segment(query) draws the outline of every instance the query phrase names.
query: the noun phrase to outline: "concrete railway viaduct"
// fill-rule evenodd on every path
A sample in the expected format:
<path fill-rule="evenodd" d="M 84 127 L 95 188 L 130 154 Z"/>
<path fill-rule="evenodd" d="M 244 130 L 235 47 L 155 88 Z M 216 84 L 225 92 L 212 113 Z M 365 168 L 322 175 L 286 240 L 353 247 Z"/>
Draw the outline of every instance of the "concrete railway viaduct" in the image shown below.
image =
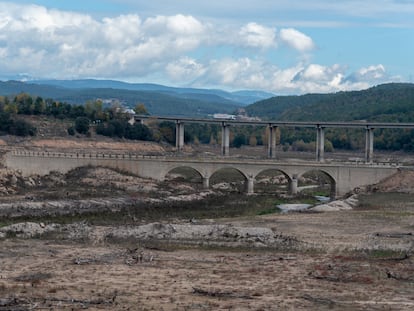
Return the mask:
<path fill-rule="evenodd" d="M 162 181 L 168 173 L 177 168 L 190 168 L 196 171 L 199 175 L 205 189 L 210 187 L 210 178 L 217 172 L 223 169 L 234 169 L 241 173 L 245 180 L 246 193 L 250 194 L 254 193 L 255 179 L 259 174 L 268 171 L 277 171 L 285 175 L 289 183 L 289 188 L 292 195 L 297 192 L 298 179 L 306 173 L 317 171 L 327 175 L 331 183 L 331 197 L 341 196 L 358 187 L 376 183 L 398 171 L 398 166 L 389 164 L 341 163 L 278 162 L 273 160 L 269 160 L 220 158 L 213 159 L 132 155 L 120 154 L 103 154 L 38 152 L 18 150 L 7 153 L 6 158 L 6 167 L 21 170 L 24 175 L 29 176 L 33 174 L 45 175 L 53 171 L 65 173 L 74 168 L 90 165 L 108 167 L 130 172 L 139 176 Z"/>
<path fill-rule="evenodd" d="M 43 175 L 53 171 L 58 171 L 64 173 L 74 168 L 88 165 L 114 168 L 130 172 L 136 175 L 161 181 L 165 179 L 166 175 L 174 169 L 183 167 L 190 168 L 197 172 L 205 188 L 209 188 L 211 177 L 217 172 L 223 169 L 234 169 L 241 173 L 245 180 L 246 192 L 250 194 L 254 193 L 256 177 L 261 173 L 268 171 L 277 171 L 285 175 L 288 181 L 290 192 L 295 194 L 297 190 L 298 179 L 306 173 L 316 171 L 325 174 L 331 182 L 331 197 L 341 196 L 358 187 L 377 183 L 400 170 L 399 165 L 390 163 L 374 163 L 373 158 L 374 145 L 373 132 L 375 128 L 397 128 L 414 129 L 414 123 L 378 123 L 356 122 L 274 122 L 201 119 L 137 116 L 136 120 L 147 122 L 149 118 L 153 121 L 171 121 L 176 123 L 176 144 L 177 156 L 148 156 L 132 154 L 73 153 L 46 152 L 38 151 L 16 150 L 9 152 L 6 156 L 6 167 L 21 170 L 24 175 L 38 174 Z M 366 132 L 365 161 L 360 163 L 350 162 L 333 162 L 327 163 L 324 158 L 324 129 L 329 127 L 344 128 L 360 128 Z M 276 147 L 275 130 L 281 126 L 290 127 L 312 127 L 316 129 L 316 156 L 315 161 L 277 161 L 276 156 Z M 222 156 L 213 158 L 203 158 L 180 156 L 180 151 L 184 145 L 184 123 L 213 123 L 222 125 Z M 248 159 L 230 158 L 229 153 L 229 134 L 230 126 L 240 126 L 247 125 L 264 126 L 269 128 L 268 159 Z"/>

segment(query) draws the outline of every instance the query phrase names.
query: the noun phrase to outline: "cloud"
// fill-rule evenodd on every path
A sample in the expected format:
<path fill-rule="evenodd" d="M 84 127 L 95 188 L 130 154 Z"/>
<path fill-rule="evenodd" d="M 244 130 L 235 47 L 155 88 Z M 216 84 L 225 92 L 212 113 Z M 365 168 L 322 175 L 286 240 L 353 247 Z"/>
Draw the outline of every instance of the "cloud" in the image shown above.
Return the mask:
<path fill-rule="evenodd" d="M 189 83 L 205 74 L 206 70 L 207 70 L 204 65 L 199 63 L 194 59 L 188 57 L 184 57 L 176 61 L 169 63 L 166 67 L 166 72 L 171 80 L 172 81 L 186 84 Z"/>
<path fill-rule="evenodd" d="M 247 57 L 234 59 L 230 58 L 210 61 L 206 68 L 205 72 L 195 83 L 196 86 L 210 85 L 215 86 L 225 85 L 231 89 L 256 89 L 279 92 L 290 93 L 296 93 L 297 87 L 293 81 L 298 72 L 302 69 L 298 66 L 284 69 L 279 68 L 275 65 L 263 60 L 252 59 Z"/>
<path fill-rule="evenodd" d="M 351 73 L 347 72 L 347 67 L 336 64 L 330 66 L 301 62 L 282 68 L 276 62 L 277 58 L 269 54 L 277 54 L 279 46 L 283 45 L 295 51 L 295 55 L 307 55 L 314 51 L 316 45 L 311 37 L 294 28 L 283 28 L 278 31 L 275 27 L 267 26 L 252 22 L 237 24 L 224 25 L 210 21 L 206 22 L 189 15 L 179 14 L 167 16 L 161 15 L 144 18 L 136 14 L 126 14 L 98 19 L 87 14 L 49 9 L 35 5 L 20 5 L 0 1 L 0 73 L 3 77 L 16 78 L 22 73 L 33 78 L 113 78 L 131 81 L 140 81 L 179 85 L 191 85 L 201 87 L 216 87 L 230 89 L 259 89 L 281 93 L 328 92 L 356 88 L 378 82 L 388 81 L 389 77 L 383 65 L 366 66 Z"/>
<path fill-rule="evenodd" d="M 237 59 L 228 59 L 214 60 L 204 67 L 205 71 L 200 76 L 196 82 L 196 86 L 211 85 L 225 85 L 229 88 L 234 89 L 258 89 L 271 91 L 277 94 L 327 93 L 340 91 L 365 89 L 374 84 L 389 82 L 396 79 L 391 77 L 387 74 L 383 65 L 374 65 L 362 68 L 350 74 L 347 67 L 336 64 L 330 66 L 326 66 L 318 64 L 303 64 L 299 63 L 294 66 L 286 68 L 281 68 L 264 60 L 260 60 L 247 58 L 239 58 Z M 353 80 L 349 79 L 350 76 L 360 78 Z"/>
<path fill-rule="evenodd" d="M 265 27 L 256 23 L 249 23 L 242 27 L 239 34 L 244 41 L 247 46 L 258 48 L 265 48 L 276 47 L 276 31 L 271 28 Z"/>
<path fill-rule="evenodd" d="M 304 52 L 312 50 L 316 47 L 312 39 L 308 36 L 295 29 L 291 28 L 287 28 L 285 29 L 281 29 L 280 32 L 280 37 L 282 41 L 283 42 L 289 46 L 299 51 Z"/>
<path fill-rule="evenodd" d="M 142 20 L 137 14 L 130 14 L 108 17 L 98 20 L 86 14 L 56 10 L 34 5 L 22 5 L 0 2 L 0 50 L 3 57 L 0 61 L 2 72 L 27 72 L 35 77 L 62 78 L 75 77 L 117 77 L 134 78 L 144 77 L 156 71 L 166 71 L 168 75 L 176 80 L 180 71 L 177 66 L 183 66 L 183 61 L 177 63 L 177 59 L 189 60 L 189 54 L 202 47 L 206 49 L 224 46 L 263 50 L 273 49 L 277 47 L 275 29 L 251 22 L 239 27 L 223 27 L 202 22 L 194 17 L 180 14 L 169 16 L 155 16 Z M 292 47 L 301 51 L 309 48 L 309 37 L 291 29 L 291 37 Z M 186 63 L 187 73 L 189 68 Z M 251 53 L 250 49 L 245 53 Z"/>
<path fill-rule="evenodd" d="M 381 64 L 377 64 L 379 65 L 373 65 L 366 67 L 364 67 L 360 69 L 348 78 L 348 81 L 358 82 L 364 80 L 369 80 L 374 81 L 372 80 L 380 81 L 386 77 L 386 72 L 385 67 Z"/>
<path fill-rule="evenodd" d="M 35 76 L 47 76 L 56 78 L 90 76 L 100 77 L 145 75 L 149 71 L 162 67 L 169 62 L 187 52 L 196 49 L 203 39 L 204 28 L 201 22 L 190 16 L 179 15 L 171 16 L 159 16 L 142 21 L 139 16 L 134 14 L 115 17 L 106 17 L 101 20 L 97 20 L 86 14 L 49 10 L 43 7 L 34 5 L 17 5 L 0 2 L 0 47 L 2 55 L 7 57 L 0 59 L 0 67 L 3 72 L 28 72 Z"/>
<path fill-rule="evenodd" d="M 317 64 L 310 64 L 302 69 L 295 77 L 294 80 L 299 81 L 317 81 L 320 83 L 328 83 L 338 79 L 338 76 L 341 75 L 344 70 L 342 67 L 337 64 L 330 66 L 325 66 Z"/>

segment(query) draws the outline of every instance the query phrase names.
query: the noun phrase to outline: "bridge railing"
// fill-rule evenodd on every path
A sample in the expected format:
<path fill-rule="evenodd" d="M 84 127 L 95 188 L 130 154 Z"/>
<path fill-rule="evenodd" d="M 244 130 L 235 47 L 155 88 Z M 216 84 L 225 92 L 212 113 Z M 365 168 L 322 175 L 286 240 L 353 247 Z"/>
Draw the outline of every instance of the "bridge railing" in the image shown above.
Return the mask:
<path fill-rule="evenodd" d="M 310 164 L 312 162 L 301 160 L 295 162 L 264 158 L 232 157 L 213 157 L 191 156 L 173 154 L 163 155 L 155 155 L 128 153 L 109 153 L 71 152 L 37 151 L 20 149 L 15 149 L 10 151 L 11 155 L 21 157 L 32 157 L 55 158 L 80 159 L 113 160 L 165 160 L 163 161 L 171 160 L 187 162 L 190 161 L 223 161 L 231 163 L 232 162 L 250 161 L 268 163 L 283 163 L 285 164 L 290 162 L 294 165 L 300 163 Z M 355 161 L 327 161 L 324 163 L 315 163 L 315 165 L 336 165 L 340 164 L 348 166 L 365 166 L 373 167 L 377 166 L 382 167 L 399 167 L 403 165 L 401 163 L 381 162 L 377 162 L 367 163 L 361 160 L 357 160 Z"/>
<path fill-rule="evenodd" d="M 74 152 L 64 152 L 42 151 L 16 150 L 13 150 L 9 152 L 14 156 L 31 157 L 69 158 L 88 158 L 93 159 L 91 158 L 100 159 L 162 159 L 166 156 L 154 155 L 149 155 L 126 153 L 119 154 L 117 153 L 96 153 Z"/>

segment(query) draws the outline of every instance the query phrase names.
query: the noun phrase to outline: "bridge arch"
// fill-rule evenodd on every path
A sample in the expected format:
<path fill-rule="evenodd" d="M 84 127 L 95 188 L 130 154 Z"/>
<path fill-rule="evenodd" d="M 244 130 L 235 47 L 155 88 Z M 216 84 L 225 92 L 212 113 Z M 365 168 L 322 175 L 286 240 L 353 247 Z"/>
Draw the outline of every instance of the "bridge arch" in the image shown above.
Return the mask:
<path fill-rule="evenodd" d="M 242 192 L 247 191 L 248 187 L 249 177 L 245 172 L 236 167 L 230 166 L 224 166 L 218 168 L 211 172 L 210 179 L 210 184 L 213 188 L 232 191 Z"/>
<path fill-rule="evenodd" d="M 337 193 L 336 189 L 337 187 L 337 183 L 334 177 L 328 172 L 322 169 L 316 169 L 308 170 L 304 172 L 298 176 L 298 186 L 302 191 L 306 191 L 308 189 L 314 189 L 331 198 L 335 198 Z"/>
<path fill-rule="evenodd" d="M 175 164 L 177 165 L 168 166 L 165 170 L 162 176 L 161 180 L 166 181 L 185 182 L 190 183 L 192 187 L 197 186 L 201 183 L 204 190 L 209 188 L 209 180 L 208 176 L 202 173 L 199 168 L 191 165 L 187 165 Z"/>
<path fill-rule="evenodd" d="M 193 167 L 188 165 L 178 165 L 180 166 L 175 166 L 171 168 L 169 168 L 165 175 L 164 180 L 190 181 L 191 182 L 201 182 L 203 177 L 202 173 L 196 168 Z"/>
<path fill-rule="evenodd" d="M 277 168 L 266 168 L 258 172 L 255 177 L 255 192 L 261 192 L 265 193 L 274 192 L 289 192 L 291 189 L 292 178 L 289 175 L 289 174 L 282 170 Z"/>

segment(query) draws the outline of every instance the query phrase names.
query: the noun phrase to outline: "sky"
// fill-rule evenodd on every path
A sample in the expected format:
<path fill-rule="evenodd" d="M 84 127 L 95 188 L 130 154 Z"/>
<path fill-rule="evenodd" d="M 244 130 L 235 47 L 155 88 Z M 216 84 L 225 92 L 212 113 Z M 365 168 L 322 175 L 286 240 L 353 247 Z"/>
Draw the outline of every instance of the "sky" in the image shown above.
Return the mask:
<path fill-rule="evenodd" d="M 387 82 L 414 82 L 414 0 L 257 0 L 253 1 L 217 0 L 202 1 L 190 0 L 24 0 L 0 1 L 0 80 L 71 79 L 109 79 L 140 83 L 155 83 L 180 87 L 217 88 L 231 91 L 240 90 L 263 90 L 279 95 L 313 93 L 323 93 L 363 89 Z"/>

